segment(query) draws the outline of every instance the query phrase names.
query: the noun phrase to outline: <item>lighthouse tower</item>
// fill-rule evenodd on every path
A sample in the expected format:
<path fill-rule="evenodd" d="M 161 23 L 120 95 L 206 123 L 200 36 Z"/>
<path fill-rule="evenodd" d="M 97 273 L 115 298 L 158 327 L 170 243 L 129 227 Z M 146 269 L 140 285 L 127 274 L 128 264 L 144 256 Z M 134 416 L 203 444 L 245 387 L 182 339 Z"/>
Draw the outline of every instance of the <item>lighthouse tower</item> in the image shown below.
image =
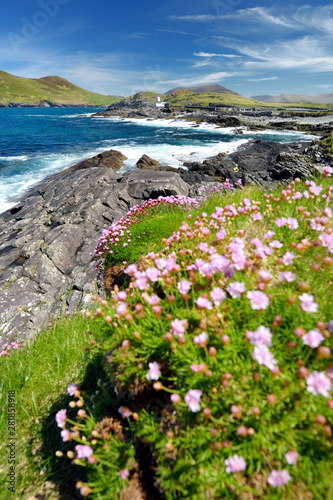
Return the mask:
<path fill-rule="evenodd" d="M 157 107 L 161 107 L 159 108 L 165 107 L 165 105 L 166 103 L 162 101 L 161 100 L 160 96 L 159 95 L 156 99 L 156 100 L 155 106 Z"/>

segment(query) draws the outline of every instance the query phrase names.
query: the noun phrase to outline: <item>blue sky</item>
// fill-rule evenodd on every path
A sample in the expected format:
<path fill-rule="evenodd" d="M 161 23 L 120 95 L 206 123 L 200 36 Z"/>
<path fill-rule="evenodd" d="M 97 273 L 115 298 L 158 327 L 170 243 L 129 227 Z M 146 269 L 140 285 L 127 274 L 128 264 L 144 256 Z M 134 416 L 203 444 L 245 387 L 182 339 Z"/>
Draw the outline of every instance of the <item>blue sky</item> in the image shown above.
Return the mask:
<path fill-rule="evenodd" d="M 20 76 L 35 77 L 59 75 L 84 88 L 105 94 L 129 95 L 141 90 L 163 92 L 175 87 L 209 83 L 218 83 L 245 96 L 249 96 L 267 93 L 273 95 L 283 93 L 312 94 L 333 92 L 333 5 L 321 0 L 306 3 L 297 0 L 292 3 L 242 0 L 170 0 L 166 2 L 107 0 L 17 0 L 2 9 L 0 24 L 0 69 Z"/>

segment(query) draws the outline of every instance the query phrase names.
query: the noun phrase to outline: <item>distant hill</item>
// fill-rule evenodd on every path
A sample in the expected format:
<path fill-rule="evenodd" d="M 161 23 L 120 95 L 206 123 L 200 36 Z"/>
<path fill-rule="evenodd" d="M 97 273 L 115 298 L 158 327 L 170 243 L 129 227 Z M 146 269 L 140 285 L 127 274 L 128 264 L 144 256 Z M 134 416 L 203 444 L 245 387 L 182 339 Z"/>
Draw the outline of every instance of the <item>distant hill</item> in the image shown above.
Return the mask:
<path fill-rule="evenodd" d="M 34 79 L 18 77 L 0 70 L 0 105 L 8 105 L 11 103 L 17 103 L 23 105 L 39 105 L 42 100 L 47 106 L 50 103 L 57 105 L 109 105 L 121 99 L 113 96 L 106 96 L 80 88 L 67 80 L 58 76 L 48 76 L 38 79 Z"/>
<path fill-rule="evenodd" d="M 277 96 L 272 96 L 267 94 L 261 95 L 252 96 L 252 100 L 253 99 L 263 102 L 272 103 L 278 103 L 303 102 L 309 102 L 323 104 L 329 104 L 333 103 L 333 93 L 326 93 L 320 94 L 314 96 L 303 94 L 281 94 Z"/>
<path fill-rule="evenodd" d="M 210 85 L 205 85 L 189 87 L 178 87 L 165 92 L 165 95 L 170 95 L 180 90 L 185 90 L 190 91 L 196 93 L 206 93 L 208 92 L 213 93 L 217 93 L 230 94 L 239 96 L 240 94 L 237 93 L 217 84 L 208 84 Z"/>
<path fill-rule="evenodd" d="M 124 99 L 123 99 L 118 103 L 111 106 L 111 108 L 118 107 L 130 107 L 135 108 L 143 106 L 148 106 L 155 103 L 158 96 L 162 97 L 163 100 L 171 106 L 201 106 L 205 107 L 216 106 L 225 106 L 258 107 L 263 106 L 263 104 L 250 98 L 244 97 L 236 93 L 198 92 L 198 93 L 185 89 L 178 89 L 171 94 L 165 95 L 152 92 L 139 92 Z"/>

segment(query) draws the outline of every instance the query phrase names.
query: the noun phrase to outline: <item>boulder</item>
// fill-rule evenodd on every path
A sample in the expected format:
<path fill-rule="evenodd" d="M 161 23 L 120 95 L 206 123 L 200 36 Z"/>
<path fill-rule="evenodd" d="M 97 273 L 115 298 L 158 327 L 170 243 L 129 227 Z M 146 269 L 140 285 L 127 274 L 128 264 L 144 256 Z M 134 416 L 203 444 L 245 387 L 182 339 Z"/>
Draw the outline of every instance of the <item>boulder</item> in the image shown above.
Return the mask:
<path fill-rule="evenodd" d="M 124 161 L 128 158 L 119 151 L 115 150 L 110 150 L 99 154 L 89 159 L 83 161 L 78 164 L 75 168 L 79 167 L 80 168 L 86 168 L 90 166 L 97 167 L 104 167 L 112 169 L 113 171 L 117 171 L 124 165 Z"/>
<path fill-rule="evenodd" d="M 153 169 L 154 167 L 161 166 L 160 162 L 157 161 L 148 156 L 149 155 L 144 154 L 138 161 L 136 164 L 137 168 L 142 169 Z"/>
<path fill-rule="evenodd" d="M 178 173 L 171 171 L 161 171 L 141 170 L 135 170 L 126 177 L 126 180 L 128 184 L 127 190 L 132 199 L 156 199 L 160 196 L 183 195 L 187 196 L 189 192 L 189 186 L 181 177 Z"/>

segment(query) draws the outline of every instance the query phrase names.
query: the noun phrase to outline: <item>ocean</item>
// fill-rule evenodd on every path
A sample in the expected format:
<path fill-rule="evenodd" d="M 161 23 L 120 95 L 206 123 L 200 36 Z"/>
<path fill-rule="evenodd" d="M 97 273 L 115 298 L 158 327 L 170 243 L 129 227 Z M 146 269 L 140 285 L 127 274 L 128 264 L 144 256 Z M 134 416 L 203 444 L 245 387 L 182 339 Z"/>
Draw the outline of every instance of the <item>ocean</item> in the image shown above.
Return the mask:
<path fill-rule="evenodd" d="M 312 137 L 299 132 L 270 130 L 257 132 L 244 130 L 240 133 L 231 128 L 219 128 L 213 125 L 203 124 L 198 127 L 194 122 L 168 120 L 124 119 L 116 117 L 91 117 L 102 108 L 0 108 L 0 213 L 15 205 L 18 199 L 24 195 L 27 190 L 47 177 L 106 150 L 113 149 L 119 150 L 128 157 L 122 171 L 134 169 L 137 161 L 144 153 L 166 165 L 181 167 L 184 161 L 199 161 L 222 152 L 231 153 L 247 141 L 260 138 L 284 143 L 311 140 Z"/>

